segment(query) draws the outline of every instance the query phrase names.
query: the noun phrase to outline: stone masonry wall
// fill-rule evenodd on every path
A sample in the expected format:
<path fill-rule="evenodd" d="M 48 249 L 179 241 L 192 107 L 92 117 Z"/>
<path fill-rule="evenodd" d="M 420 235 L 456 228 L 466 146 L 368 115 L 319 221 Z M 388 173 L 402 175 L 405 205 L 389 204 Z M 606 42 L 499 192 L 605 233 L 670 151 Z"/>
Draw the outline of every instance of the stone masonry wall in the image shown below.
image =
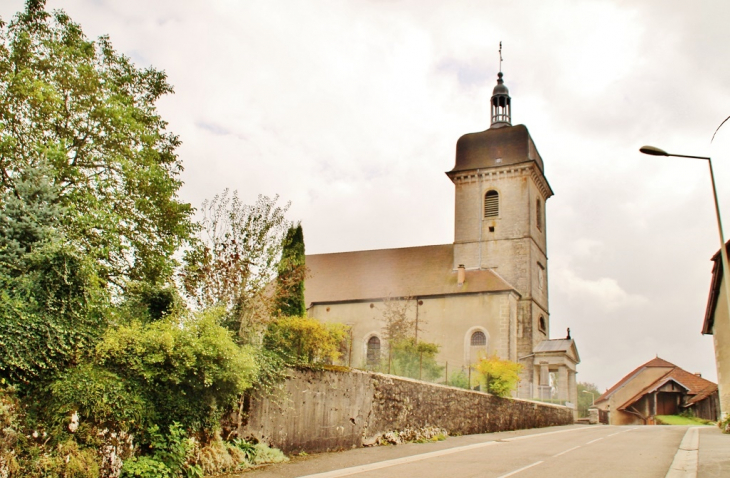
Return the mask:
<path fill-rule="evenodd" d="M 251 401 L 247 422 L 239 431 L 239 435 L 256 438 L 279 448 L 288 453 L 307 452 L 319 452 L 360 447 L 372 437 L 385 432 L 428 427 L 444 428 L 451 434 L 472 434 L 561 425 L 574 423 L 572 409 L 553 405 L 496 397 L 488 394 L 422 382 L 405 378 L 359 371 L 307 371 L 295 370 L 284 384 L 282 393 L 266 398 L 257 397 Z"/>

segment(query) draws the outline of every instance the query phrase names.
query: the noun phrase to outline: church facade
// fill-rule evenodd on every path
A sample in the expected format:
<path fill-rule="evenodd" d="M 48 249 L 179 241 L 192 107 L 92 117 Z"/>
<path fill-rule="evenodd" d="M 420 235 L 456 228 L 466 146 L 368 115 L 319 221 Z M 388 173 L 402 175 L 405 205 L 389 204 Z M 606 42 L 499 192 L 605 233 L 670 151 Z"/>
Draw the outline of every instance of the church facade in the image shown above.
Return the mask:
<path fill-rule="evenodd" d="M 511 98 L 500 71 L 491 101 L 491 125 L 486 131 L 463 135 L 457 142 L 455 167 L 446 174 L 455 186 L 455 223 L 453 244 L 312 255 L 305 257 L 311 275 L 306 282 L 305 295 L 309 315 L 324 322 L 339 322 L 351 326 L 353 344 L 346 361 L 354 367 L 365 366 L 388 348 L 383 335 L 384 315 L 396 308 L 413 320 L 418 339 L 439 344 L 439 363 L 448 365 L 449 372 L 467 371 L 484 353 L 523 364 L 517 398 L 557 399 L 577 404 L 576 367 L 580 360 L 573 338 L 550 339 L 548 284 L 546 202 L 554 194 L 545 176 L 543 161 L 526 127 L 511 124 Z"/>

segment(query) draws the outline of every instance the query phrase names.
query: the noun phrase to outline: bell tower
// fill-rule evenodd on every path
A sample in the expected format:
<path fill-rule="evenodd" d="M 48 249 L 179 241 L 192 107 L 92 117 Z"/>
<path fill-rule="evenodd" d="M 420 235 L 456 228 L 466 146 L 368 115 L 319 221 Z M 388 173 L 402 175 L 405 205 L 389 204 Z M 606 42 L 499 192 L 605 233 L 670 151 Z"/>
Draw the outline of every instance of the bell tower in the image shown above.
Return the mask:
<path fill-rule="evenodd" d="M 462 265 L 468 270 L 491 269 L 511 284 L 520 295 L 517 318 L 517 340 L 518 354 L 531 354 L 535 344 L 549 337 L 549 322 L 545 203 L 553 194 L 544 174 L 544 164 L 525 125 L 512 125 L 511 97 L 503 79 L 503 73 L 499 72 L 490 102 L 491 124 L 487 130 L 462 136 L 457 142 L 455 167 L 446 173 L 455 185 L 455 216 L 454 269 Z"/>

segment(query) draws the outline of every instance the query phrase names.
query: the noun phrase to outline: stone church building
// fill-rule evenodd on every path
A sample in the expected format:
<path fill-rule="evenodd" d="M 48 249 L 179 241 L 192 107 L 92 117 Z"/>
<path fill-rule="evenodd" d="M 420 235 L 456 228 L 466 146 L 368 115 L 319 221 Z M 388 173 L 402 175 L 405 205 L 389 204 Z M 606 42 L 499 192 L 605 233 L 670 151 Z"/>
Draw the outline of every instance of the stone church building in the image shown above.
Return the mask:
<path fill-rule="evenodd" d="M 438 362 L 448 365 L 449 375 L 467 369 L 485 353 L 520 363 L 524 366 L 517 394 L 519 398 L 552 398 L 577 403 L 576 366 L 580 360 L 572 338 L 550 339 L 548 284 L 546 201 L 554 194 L 545 176 L 543 161 L 526 127 L 511 124 L 511 98 L 500 73 L 491 100 L 491 125 L 486 131 L 464 135 L 457 141 L 455 166 L 446 174 L 455 186 L 455 223 L 453 244 L 311 255 L 305 257 L 311 275 L 306 282 L 305 297 L 309 315 L 324 322 L 340 322 L 351 326 L 353 346 L 347 361 L 354 367 L 361 367 L 378 358 L 387 348 L 383 334 L 383 315 L 389 307 L 397 307 L 416 321 L 419 339 L 440 344 Z"/>

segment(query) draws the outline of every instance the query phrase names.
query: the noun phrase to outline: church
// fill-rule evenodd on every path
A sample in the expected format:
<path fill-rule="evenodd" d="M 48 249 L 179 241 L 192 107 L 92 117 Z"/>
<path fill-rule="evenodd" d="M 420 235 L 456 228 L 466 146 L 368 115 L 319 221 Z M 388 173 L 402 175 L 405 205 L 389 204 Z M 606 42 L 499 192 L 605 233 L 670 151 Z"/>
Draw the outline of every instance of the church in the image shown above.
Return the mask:
<path fill-rule="evenodd" d="M 355 367 L 365 367 L 388 349 L 383 330 L 385 310 L 395 305 L 414 322 L 418 339 L 440 345 L 438 363 L 447 364 L 448 374 L 466 371 L 485 353 L 520 363 L 523 367 L 516 398 L 553 399 L 577 404 L 576 367 L 580 360 L 574 340 L 570 337 L 550 340 L 548 284 L 546 201 L 554 194 L 545 176 L 544 163 L 526 127 L 512 124 L 511 98 L 500 71 L 491 101 L 491 124 L 487 130 L 463 135 L 457 142 L 455 164 L 446 174 L 455 186 L 455 219 L 453 244 L 309 255 L 305 259 L 311 275 L 304 286 L 308 315 L 323 322 L 338 322 L 350 325 L 352 344 L 346 362 Z"/>

